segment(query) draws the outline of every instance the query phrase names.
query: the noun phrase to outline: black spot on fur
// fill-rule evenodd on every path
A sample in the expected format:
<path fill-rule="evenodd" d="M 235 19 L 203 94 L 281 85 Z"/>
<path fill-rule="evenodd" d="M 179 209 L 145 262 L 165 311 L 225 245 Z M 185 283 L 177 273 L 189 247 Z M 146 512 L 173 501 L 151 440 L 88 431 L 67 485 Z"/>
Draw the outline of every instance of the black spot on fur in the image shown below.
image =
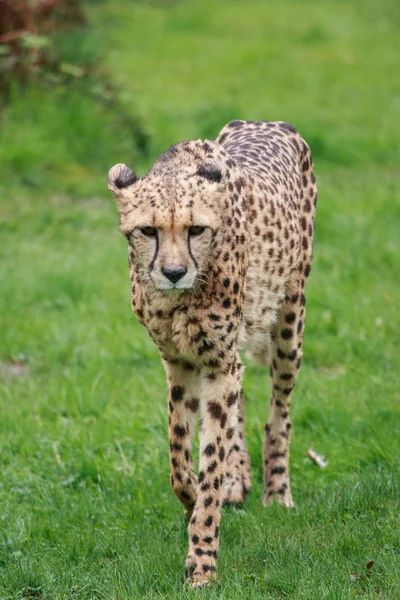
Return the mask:
<path fill-rule="evenodd" d="M 208 405 L 208 411 L 212 418 L 216 419 L 221 419 L 222 415 L 222 409 L 220 404 L 216 402 L 210 402 Z"/>
<path fill-rule="evenodd" d="M 290 339 L 293 337 L 293 333 L 292 329 L 288 328 L 286 328 L 281 331 L 281 336 L 282 338 L 288 340 L 286 339 Z"/>
<path fill-rule="evenodd" d="M 271 459 L 282 458 L 286 455 L 285 454 L 284 452 L 274 451 L 276 452 L 271 453 L 270 457 Z"/>
<path fill-rule="evenodd" d="M 280 375 L 280 379 L 287 381 L 290 381 L 288 380 L 292 379 L 292 374 L 288 373 L 284 373 Z"/>
<path fill-rule="evenodd" d="M 197 398 L 193 398 L 189 401 L 185 401 L 185 406 L 191 410 L 191 412 L 196 413 L 199 405 L 199 401 Z"/>
<path fill-rule="evenodd" d="M 215 567 L 205 564 L 202 565 L 202 570 L 205 572 L 212 571 L 210 570 L 215 570 Z"/>
<path fill-rule="evenodd" d="M 212 444 L 208 444 L 204 451 L 204 454 L 208 456 L 210 456 L 215 453 L 215 446 Z"/>
<path fill-rule="evenodd" d="M 232 439 L 232 438 L 234 434 L 234 427 L 233 429 L 232 427 L 227 430 L 226 436 L 228 440 Z"/>
<path fill-rule="evenodd" d="M 179 425 L 175 425 L 174 430 L 174 432 L 177 436 L 178 437 L 182 439 L 186 436 L 186 432 L 185 428 Z"/>
<path fill-rule="evenodd" d="M 184 388 L 180 386 L 173 386 L 171 390 L 171 397 L 174 402 L 178 402 L 182 400 L 184 392 Z"/>
<path fill-rule="evenodd" d="M 271 471 L 271 475 L 280 474 L 286 473 L 284 472 L 286 471 L 285 467 L 274 467 Z"/>
<path fill-rule="evenodd" d="M 227 405 L 230 406 L 234 405 L 236 403 L 237 397 L 237 393 L 230 393 L 227 399 Z"/>
<path fill-rule="evenodd" d="M 176 443 L 174 443 L 170 445 L 170 449 L 179 452 L 183 449 L 182 448 L 181 444 L 179 444 L 175 442 Z"/>

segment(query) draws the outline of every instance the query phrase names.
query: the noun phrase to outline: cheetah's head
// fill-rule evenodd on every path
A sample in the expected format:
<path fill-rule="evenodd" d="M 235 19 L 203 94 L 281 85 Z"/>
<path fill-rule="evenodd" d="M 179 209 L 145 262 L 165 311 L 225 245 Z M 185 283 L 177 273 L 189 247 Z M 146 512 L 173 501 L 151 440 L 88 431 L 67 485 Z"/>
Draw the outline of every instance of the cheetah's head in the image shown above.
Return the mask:
<path fill-rule="evenodd" d="M 224 200 L 227 192 L 224 177 L 225 170 L 223 157 L 210 154 L 212 142 L 183 142 L 169 149 L 157 162 L 145 177 L 139 179 L 126 165 L 118 164 L 109 170 L 108 184 L 118 203 L 121 232 L 125 235 L 132 250 L 131 255 L 140 273 L 142 282 L 166 293 L 180 293 L 198 286 L 205 281 L 211 268 L 219 231 L 223 222 Z"/>

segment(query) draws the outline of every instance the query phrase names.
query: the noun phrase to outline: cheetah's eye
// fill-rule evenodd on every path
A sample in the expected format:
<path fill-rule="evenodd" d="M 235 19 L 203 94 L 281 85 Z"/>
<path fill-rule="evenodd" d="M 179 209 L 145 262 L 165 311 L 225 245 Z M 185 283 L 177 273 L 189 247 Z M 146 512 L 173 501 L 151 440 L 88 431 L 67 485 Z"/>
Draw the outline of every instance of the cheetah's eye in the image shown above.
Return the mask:
<path fill-rule="evenodd" d="M 207 227 L 201 226 L 191 226 L 188 231 L 190 236 L 199 236 L 203 234 L 206 228 Z"/>
<path fill-rule="evenodd" d="M 143 235 L 147 237 L 156 237 L 157 235 L 157 229 L 154 227 L 143 227 L 145 228 L 141 228 L 140 230 Z"/>

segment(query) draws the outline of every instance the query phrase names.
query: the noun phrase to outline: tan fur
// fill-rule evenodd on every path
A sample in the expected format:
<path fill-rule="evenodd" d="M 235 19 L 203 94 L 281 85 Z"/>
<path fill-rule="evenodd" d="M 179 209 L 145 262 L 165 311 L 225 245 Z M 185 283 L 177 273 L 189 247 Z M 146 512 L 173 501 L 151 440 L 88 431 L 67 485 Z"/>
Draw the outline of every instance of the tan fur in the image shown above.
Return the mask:
<path fill-rule="evenodd" d="M 109 171 L 109 187 L 119 203 L 121 230 L 128 239 L 133 310 L 158 347 L 166 371 L 169 390 L 169 420 L 171 484 L 190 516 L 187 573 L 193 585 L 203 585 L 214 576 L 218 549 L 221 506 L 223 502 L 243 502 L 250 487 L 250 463 L 244 439 L 244 400 L 242 388 L 243 367 L 238 350 L 243 347 L 258 361 L 270 366 L 272 385 L 270 416 L 265 429 L 264 458 L 264 503 L 268 504 L 275 499 L 289 507 L 293 505 L 288 472 L 290 427 L 289 410 L 291 395 L 300 368 L 305 312 L 304 288 L 311 266 L 316 190 L 309 148 L 293 127 L 284 123 L 234 121 L 225 126 L 216 141 L 185 142 L 173 147 L 158 160 L 146 177 L 139 179 L 124 165 L 117 165 Z M 200 411 L 200 461 L 198 478 L 192 469 L 191 442 L 198 407 Z M 175 283 L 165 273 L 185 273 Z"/>

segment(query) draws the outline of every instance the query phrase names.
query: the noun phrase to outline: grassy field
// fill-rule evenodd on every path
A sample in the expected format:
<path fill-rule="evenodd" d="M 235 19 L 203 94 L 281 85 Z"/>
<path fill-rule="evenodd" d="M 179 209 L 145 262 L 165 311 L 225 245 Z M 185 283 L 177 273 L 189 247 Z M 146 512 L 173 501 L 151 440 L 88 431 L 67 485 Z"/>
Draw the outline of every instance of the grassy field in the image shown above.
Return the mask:
<path fill-rule="evenodd" d="M 2 112 L 0 143 L 0 600 L 133 600 L 142 599 L 307 600 L 400 599 L 400 357 L 398 296 L 400 279 L 400 171 L 399 3 L 395 0 L 260 1 L 138 2 L 107 0 L 88 3 L 90 28 L 63 42 L 70 61 L 100 56 L 103 72 L 116 91 L 114 104 L 94 100 L 87 90 L 93 79 L 60 90 L 39 85 L 14 92 L 12 101 Z M 294 396 L 291 468 L 295 510 L 261 507 L 261 451 L 263 428 L 268 416 L 269 380 L 266 371 L 249 363 L 246 374 L 248 444 L 252 461 L 253 489 L 246 506 L 224 510 L 218 584 L 195 593 L 184 586 L 183 569 L 187 538 L 183 511 L 169 487 L 165 378 L 153 343 L 131 315 L 125 242 L 118 232 L 116 211 L 104 185 L 108 167 L 123 160 L 143 172 L 169 143 L 195 137 L 214 137 L 225 122 L 232 118 L 286 120 L 295 125 L 312 146 L 320 192 L 313 271 L 309 285 L 304 364 Z M 322 471 L 306 457 L 309 447 L 326 456 L 329 466 Z"/>

